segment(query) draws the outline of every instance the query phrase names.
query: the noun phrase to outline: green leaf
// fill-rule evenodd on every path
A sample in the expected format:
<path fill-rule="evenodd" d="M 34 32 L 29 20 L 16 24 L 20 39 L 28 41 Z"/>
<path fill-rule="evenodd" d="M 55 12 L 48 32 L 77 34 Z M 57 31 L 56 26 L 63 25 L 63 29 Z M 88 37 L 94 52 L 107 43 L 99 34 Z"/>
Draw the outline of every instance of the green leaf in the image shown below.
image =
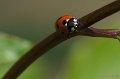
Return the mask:
<path fill-rule="evenodd" d="M 24 54 L 31 48 L 32 44 L 30 41 L 23 39 L 20 38 L 15 36 L 6 34 L 4 33 L 0 33 L 0 77 L 2 77 L 5 72 L 10 68 L 13 63 L 16 63 L 14 62 L 18 60 L 18 58 L 19 58 Z"/>
<path fill-rule="evenodd" d="M 29 49 L 31 48 L 32 44 L 30 41 L 16 37 L 17 36 L 9 35 L 4 33 L 0 33 L 0 64 L 5 63 L 14 62 L 16 60 L 22 55 Z"/>

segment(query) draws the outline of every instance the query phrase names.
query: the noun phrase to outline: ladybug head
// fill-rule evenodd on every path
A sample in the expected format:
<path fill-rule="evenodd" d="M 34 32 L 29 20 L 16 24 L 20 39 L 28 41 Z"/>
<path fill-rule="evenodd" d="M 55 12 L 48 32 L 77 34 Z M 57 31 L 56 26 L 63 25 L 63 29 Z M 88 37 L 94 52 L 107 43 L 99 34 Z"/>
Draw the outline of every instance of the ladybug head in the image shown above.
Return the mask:
<path fill-rule="evenodd" d="M 76 30 L 78 25 L 77 19 L 75 18 L 71 18 L 63 21 L 63 26 L 64 24 L 67 28 L 69 32 L 72 32 Z"/>

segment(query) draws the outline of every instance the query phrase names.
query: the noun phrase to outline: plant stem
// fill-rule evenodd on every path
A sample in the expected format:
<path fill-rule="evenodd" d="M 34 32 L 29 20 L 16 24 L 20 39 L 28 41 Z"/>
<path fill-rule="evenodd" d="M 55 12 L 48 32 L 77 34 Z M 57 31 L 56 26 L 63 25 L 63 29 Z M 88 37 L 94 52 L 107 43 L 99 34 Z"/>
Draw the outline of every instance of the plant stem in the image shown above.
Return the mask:
<path fill-rule="evenodd" d="M 58 44 L 65 40 L 62 35 L 55 32 L 55 33 L 52 34 L 42 41 L 36 45 L 27 53 L 19 60 L 17 61 L 9 71 L 3 78 L 4 79 L 16 79 L 25 69 L 39 57 L 49 50 L 50 49 L 57 45 Z"/>
<path fill-rule="evenodd" d="M 79 21 L 79 29 L 83 29 L 88 27 L 97 22 L 98 21 L 99 21 L 104 18 L 120 10 L 120 0 L 116 0 L 118 1 L 115 1 L 101 8 L 94 11 L 83 17 L 78 19 Z"/>
<path fill-rule="evenodd" d="M 10 70 L 6 73 L 2 79 L 16 79 L 24 70 L 38 58 L 42 55 L 46 53 L 46 52 L 54 47 L 60 43 L 68 39 L 68 38 L 63 35 L 59 33 L 56 32 L 52 34 L 42 41 L 40 42 L 36 45 L 21 58 L 12 66 Z M 116 37 L 119 33 L 120 31 L 113 31 L 112 29 L 106 30 L 102 29 L 88 28 L 89 26 L 106 17 L 120 10 L 120 0 L 116 0 L 118 1 L 115 1 L 108 5 L 104 6 L 104 7 L 97 10 L 85 16 L 80 19 L 79 20 L 80 25 L 79 27 L 80 29 L 83 28 L 87 28 L 82 30 L 79 30 L 79 32 L 71 33 L 70 36 L 71 37 L 78 35 L 94 36 L 95 37 L 103 37 L 116 38 Z"/>
<path fill-rule="evenodd" d="M 118 37 L 120 34 L 120 30 L 116 29 L 99 29 L 91 27 L 89 27 L 89 28 L 84 30 L 83 32 L 82 30 L 82 34 L 85 36 L 97 37 L 101 37 L 112 38 L 118 39 L 117 35 Z"/>

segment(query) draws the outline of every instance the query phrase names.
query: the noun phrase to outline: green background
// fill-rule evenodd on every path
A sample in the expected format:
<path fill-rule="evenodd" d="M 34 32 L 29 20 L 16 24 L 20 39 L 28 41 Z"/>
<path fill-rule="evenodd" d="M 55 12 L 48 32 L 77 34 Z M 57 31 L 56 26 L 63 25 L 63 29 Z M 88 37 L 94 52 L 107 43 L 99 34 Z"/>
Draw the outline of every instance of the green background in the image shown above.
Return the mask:
<path fill-rule="evenodd" d="M 35 44 L 43 39 L 52 33 L 55 32 L 54 26 L 56 19 L 62 15 L 67 15 L 65 14 L 73 15 L 77 18 L 79 18 L 115 0 L 0 0 L 0 31 L 6 33 L 21 37 L 16 39 L 16 36 L 11 39 L 6 35 L 2 35 L 6 37 L 7 38 L 2 37 L 0 45 L 0 77 L 4 76 L 3 75 L 16 60 L 20 57 Z M 119 62 L 120 58 L 120 43 L 118 40 L 107 38 L 96 38 L 84 36 L 77 36 L 62 43 L 57 46 L 49 51 L 37 60 L 28 68 L 22 74 L 18 79 L 72 79 L 120 79 L 120 66 Z M 93 25 L 92 26 L 92 27 L 101 28 L 120 28 L 120 13 L 118 12 L 114 14 L 113 15 L 106 18 Z M 15 51 L 11 53 L 10 52 L 10 51 Z M 7 50 L 7 55 L 6 52 L 6 51 L 3 50 Z M 19 39 L 21 38 L 25 38 L 23 39 Z M 23 40 L 26 39 L 28 40 Z"/>

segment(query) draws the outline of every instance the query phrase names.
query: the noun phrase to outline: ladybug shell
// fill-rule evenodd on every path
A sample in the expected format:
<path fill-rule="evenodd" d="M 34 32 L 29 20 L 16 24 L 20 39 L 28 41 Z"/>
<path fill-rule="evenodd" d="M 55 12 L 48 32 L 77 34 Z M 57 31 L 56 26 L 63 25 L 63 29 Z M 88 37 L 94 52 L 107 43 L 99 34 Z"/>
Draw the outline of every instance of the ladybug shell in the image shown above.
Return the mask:
<path fill-rule="evenodd" d="M 74 16 L 69 15 L 65 15 L 63 16 L 62 16 L 59 18 L 58 19 L 56 22 L 56 31 L 63 33 L 64 33 L 68 34 L 69 32 L 67 26 L 65 26 L 63 22 L 66 20 L 68 20 L 72 18 L 74 18 Z"/>

